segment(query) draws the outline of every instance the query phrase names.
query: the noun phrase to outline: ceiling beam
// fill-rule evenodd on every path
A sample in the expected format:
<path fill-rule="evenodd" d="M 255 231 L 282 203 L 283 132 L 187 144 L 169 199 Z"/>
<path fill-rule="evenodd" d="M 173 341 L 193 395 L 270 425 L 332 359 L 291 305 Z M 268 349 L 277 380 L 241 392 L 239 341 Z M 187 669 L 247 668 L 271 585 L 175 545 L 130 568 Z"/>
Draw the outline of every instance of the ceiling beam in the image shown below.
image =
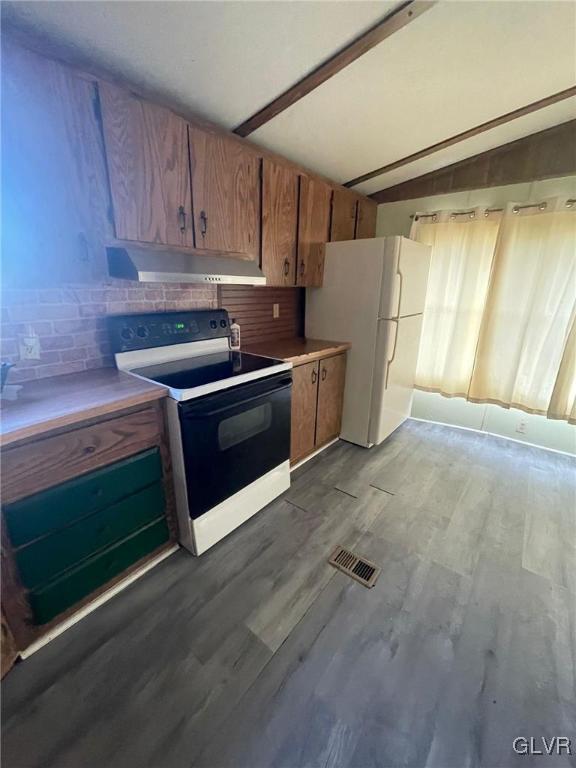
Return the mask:
<path fill-rule="evenodd" d="M 275 117 L 387 38 L 413 21 L 436 4 L 437 0 L 410 0 L 392 11 L 381 20 L 302 79 L 234 129 L 234 133 L 243 137 L 247 136 Z"/>
<path fill-rule="evenodd" d="M 572 120 L 516 140 L 431 172 L 381 190 L 370 196 L 378 203 L 386 203 L 492 187 L 531 182 L 543 179 L 575 175 L 576 171 L 576 120 Z"/>
<path fill-rule="evenodd" d="M 489 130 L 576 95 L 576 85 L 488 121 L 467 130 L 396 161 L 364 174 L 344 183 L 345 187 L 351 187 L 406 165 Z"/>

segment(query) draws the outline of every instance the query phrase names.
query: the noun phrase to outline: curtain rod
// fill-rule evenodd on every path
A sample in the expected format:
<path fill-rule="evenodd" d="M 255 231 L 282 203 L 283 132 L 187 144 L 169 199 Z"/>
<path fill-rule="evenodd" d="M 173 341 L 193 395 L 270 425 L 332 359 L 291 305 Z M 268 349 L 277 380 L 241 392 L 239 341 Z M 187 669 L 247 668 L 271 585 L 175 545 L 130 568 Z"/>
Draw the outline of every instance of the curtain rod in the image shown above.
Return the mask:
<path fill-rule="evenodd" d="M 539 203 L 516 206 L 512 207 L 512 213 L 517 214 L 521 210 L 535 208 L 543 210 L 547 208 L 547 202 L 543 202 Z M 434 221 L 436 221 L 438 217 L 438 213 L 432 213 L 428 214 L 411 214 L 410 219 L 418 220 L 425 218 L 430 218 Z M 458 216 L 469 216 L 470 218 L 474 218 L 476 213 L 475 210 L 466 210 L 468 211 L 455 212 L 450 214 L 450 219 L 453 220 Z M 484 212 L 484 216 L 488 216 L 490 213 L 503 212 L 505 208 L 486 208 Z M 576 202 L 576 198 L 571 198 L 566 201 L 565 206 L 569 208 L 573 207 Z"/>

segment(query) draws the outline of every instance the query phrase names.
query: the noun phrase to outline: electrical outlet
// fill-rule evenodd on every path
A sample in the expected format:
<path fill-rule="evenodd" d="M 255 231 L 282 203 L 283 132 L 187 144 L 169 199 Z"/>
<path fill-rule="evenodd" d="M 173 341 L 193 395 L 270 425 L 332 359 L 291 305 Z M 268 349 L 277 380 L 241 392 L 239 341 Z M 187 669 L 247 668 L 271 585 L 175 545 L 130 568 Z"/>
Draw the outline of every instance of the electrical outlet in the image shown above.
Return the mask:
<path fill-rule="evenodd" d="M 274 303 L 273 306 L 273 317 L 274 319 L 279 318 L 279 305 L 278 303 Z"/>
<path fill-rule="evenodd" d="M 36 335 L 32 335 L 30 336 L 21 336 L 19 339 L 19 355 L 21 360 L 40 360 L 40 338 Z"/>
<path fill-rule="evenodd" d="M 527 424 L 525 420 L 521 420 L 518 424 L 516 430 L 516 432 L 522 434 L 526 434 L 527 426 Z"/>

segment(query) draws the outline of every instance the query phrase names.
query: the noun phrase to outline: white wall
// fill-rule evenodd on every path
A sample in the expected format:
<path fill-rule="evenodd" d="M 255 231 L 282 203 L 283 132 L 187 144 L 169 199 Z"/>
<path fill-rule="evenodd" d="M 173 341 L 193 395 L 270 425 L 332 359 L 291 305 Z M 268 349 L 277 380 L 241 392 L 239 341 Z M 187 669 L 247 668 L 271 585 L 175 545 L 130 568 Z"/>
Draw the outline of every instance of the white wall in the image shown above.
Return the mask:
<path fill-rule="evenodd" d="M 576 427 L 563 422 L 547 419 L 542 416 L 530 415 L 516 409 L 507 409 L 494 405 L 481 405 L 468 402 L 461 398 L 446 398 L 439 394 L 416 391 L 412 411 L 413 417 L 476 429 L 569 453 L 576 454 Z M 455 193 L 383 204 L 378 207 L 377 236 L 394 235 L 399 234 L 409 236 L 412 221 L 409 216 L 417 211 L 430 211 L 446 209 L 464 209 L 477 206 L 500 207 L 509 202 L 538 202 L 544 198 L 559 195 L 569 195 L 576 198 L 576 175 L 562 178 Z"/>
<path fill-rule="evenodd" d="M 576 455 L 576 427 L 565 422 L 550 420 L 542 416 L 528 414 L 516 409 L 506 409 L 496 405 L 482 405 L 468 402 L 462 398 L 446 398 L 439 394 L 415 390 L 412 411 L 414 417 L 446 424 L 471 428 L 556 450 Z"/>
<path fill-rule="evenodd" d="M 412 221 L 409 216 L 418 210 L 422 212 L 447 209 L 464 209 L 479 206 L 500 207 L 509 202 L 525 203 L 530 202 L 538 202 L 547 197 L 558 195 L 576 196 L 576 175 L 559 178 L 520 184 L 489 188 L 407 200 L 378 205 L 377 236 L 396 235 L 409 236 Z"/>

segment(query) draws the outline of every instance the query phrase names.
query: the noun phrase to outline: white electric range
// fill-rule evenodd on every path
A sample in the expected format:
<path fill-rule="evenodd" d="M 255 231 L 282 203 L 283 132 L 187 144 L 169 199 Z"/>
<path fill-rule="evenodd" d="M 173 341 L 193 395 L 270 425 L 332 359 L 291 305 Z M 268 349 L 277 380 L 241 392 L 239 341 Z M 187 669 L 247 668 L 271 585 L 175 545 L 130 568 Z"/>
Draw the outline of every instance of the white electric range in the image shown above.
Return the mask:
<path fill-rule="evenodd" d="M 169 434 L 181 544 L 198 556 L 251 517 L 289 487 L 290 419 L 292 363 L 229 349 L 229 314 L 223 309 L 141 314 L 109 317 L 109 328 L 117 368 L 133 375 L 165 386 L 169 391 L 167 408 Z"/>

